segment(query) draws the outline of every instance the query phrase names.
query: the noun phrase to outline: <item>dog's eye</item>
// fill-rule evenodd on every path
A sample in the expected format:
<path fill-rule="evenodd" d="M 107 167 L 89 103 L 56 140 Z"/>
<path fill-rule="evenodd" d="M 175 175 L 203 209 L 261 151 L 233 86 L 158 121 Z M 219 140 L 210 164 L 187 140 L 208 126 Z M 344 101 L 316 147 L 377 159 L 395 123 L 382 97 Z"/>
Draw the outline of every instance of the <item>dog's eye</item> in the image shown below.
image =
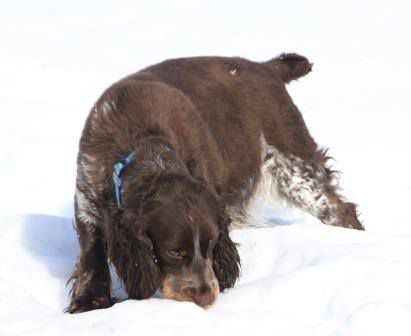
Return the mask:
<path fill-rule="evenodd" d="M 174 251 L 169 251 L 169 255 L 175 258 L 177 258 L 181 259 L 187 257 L 188 253 L 186 250 L 172 250 Z"/>
<path fill-rule="evenodd" d="M 188 254 L 186 250 L 181 250 L 180 252 L 179 250 L 179 255 L 182 257 L 186 257 Z"/>

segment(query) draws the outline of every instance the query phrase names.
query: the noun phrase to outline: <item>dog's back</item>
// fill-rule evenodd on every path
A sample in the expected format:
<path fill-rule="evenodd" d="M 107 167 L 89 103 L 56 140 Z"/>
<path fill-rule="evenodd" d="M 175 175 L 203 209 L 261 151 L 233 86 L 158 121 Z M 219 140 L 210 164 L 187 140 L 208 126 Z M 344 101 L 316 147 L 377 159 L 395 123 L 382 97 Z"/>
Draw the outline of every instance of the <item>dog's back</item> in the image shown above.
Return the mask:
<path fill-rule="evenodd" d="M 250 141 L 259 145 L 262 133 L 281 150 L 287 151 L 303 157 L 310 156 L 315 148 L 306 128 L 300 113 L 293 103 L 285 88 L 285 84 L 306 74 L 311 70 L 312 64 L 304 57 L 294 54 L 284 54 L 265 63 L 252 62 L 242 58 L 202 57 L 183 59 L 169 60 L 151 67 L 129 77 L 134 79 L 151 77 L 155 80 L 162 82 L 183 92 L 193 103 L 219 144 L 233 154 L 236 146 L 240 149 L 250 146 Z M 238 161 L 235 157 L 230 157 L 230 161 L 237 165 Z M 257 152 L 254 148 L 250 148 L 249 152 Z"/>
<path fill-rule="evenodd" d="M 303 158 L 312 156 L 317 148 L 306 128 L 300 113 L 287 93 L 284 83 L 310 72 L 311 64 L 303 57 L 289 53 L 264 63 L 258 63 L 239 58 L 211 57 L 201 57 L 169 60 L 147 68 L 123 79 L 111 86 L 99 99 L 90 113 L 82 138 L 80 148 L 81 158 L 93 157 L 95 170 L 90 185 L 103 187 L 112 172 L 99 169 L 102 167 L 111 167 L 118 158 L 132 150 L 141 137 L 149 135 L 161 135 L 174 142 L 182 159 L 189 167 L 192 173 L 212 184 L 217 190 L 234 197 L 241 191 L 248 198 L 254 190 L 251 181 L 258 179 L 263 157 L 262 146 L 262 137 L 281 151 L 288 152 Z"/>

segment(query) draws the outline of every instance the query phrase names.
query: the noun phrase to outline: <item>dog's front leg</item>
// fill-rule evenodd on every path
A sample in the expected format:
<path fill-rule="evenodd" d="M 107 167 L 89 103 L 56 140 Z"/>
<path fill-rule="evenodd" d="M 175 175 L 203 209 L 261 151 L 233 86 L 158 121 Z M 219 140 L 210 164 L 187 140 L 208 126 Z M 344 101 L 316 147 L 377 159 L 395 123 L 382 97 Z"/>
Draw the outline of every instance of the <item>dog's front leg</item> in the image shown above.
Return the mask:
<path fill-rule="evenodd" d="M 105 240 L 101 226 L 93 220 L 95 217 L 84 212 L 84 204 L 78 205 L 79 195 L 76 194 L 76 211 L 75 215 L 76 225 L 80 246 L 80 257 L 72 276 L 74 283 L 71 295 L 71 302 L 66 312 L 73 313 L 78 313 L 96 309 L 107 308 L 114 304 L 110 293 L 111 289 L 111 282 L 108 264 L 106 254 L 106 245 Z"/>

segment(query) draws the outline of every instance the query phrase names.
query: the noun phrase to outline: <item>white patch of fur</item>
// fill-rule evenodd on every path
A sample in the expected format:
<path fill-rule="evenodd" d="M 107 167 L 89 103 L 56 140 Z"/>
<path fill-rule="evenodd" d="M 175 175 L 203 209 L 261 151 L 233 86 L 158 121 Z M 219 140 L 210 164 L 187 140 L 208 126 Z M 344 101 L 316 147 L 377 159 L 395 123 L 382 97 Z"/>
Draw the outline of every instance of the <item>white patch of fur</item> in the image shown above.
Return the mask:
<path fill-rule="evenodd" d="M 154 159 L 154 162 L 160 169 L 165 170 L 166 168 L 165 162 L 164 161 L 161 157 L 161 153 L 162 155 L 161 151 L 159 154 L 158 152 Z"/>
<path fill-rule="evenodd" d="M 91 124 L 91 128 L 96 127 L 96 120 L 97 120 L 102 117 L 106 117 L 114 111 L 116 110 L 116 106 L 115 102 L 113 100 L 109 101 L 104 101 L 98 106 L 94 106 L 92 115 L 91 116 L 90 120 Z"/>
<path fill-rule="evenodd" d="M 194 236 L 194 253 L 193 260 L 198 260 L 202 259 L 200 243 L 200 235 L 197 229 Z"/>
<path fill-rule="evenodd" d="M 78 219 L 85 223 L 96 225 L 97 221 L 95 216 L 94 215 L 90 213 L 91 206 L 89 201 L 88 201 L 83 193 L 78 189 L 76 189 L 75 198 L 76 196 L 77 208 L 77 215 Z"/>
<path fill-rule="evenodd" d="M 275 180 L 272 171 L 275 164 L 275 153 L 276 149 L 272 146 L 268 145 L 263 135 L 261 136 L 262 156 L 262 161 L 263 163 L 261 169 L 261 180 L 259 185 L 257 189 L 257 193 L 259 196 L 259 198 L 263 198 L 267 200 L 270 204 L 274 204 L 287 201 L 280 194 Z M 269 159 L 265 158 L 269 157 Z"/>
<path fill-rule="evenodd" d="M 251 226 L 264 226 L 264 220 L 261 215 L 263 208 L 265 199 L 271 204 L 284 204 L 287 200 L 280 196 L 276 185 L 274 182 L 272 173 L 271 173 L 273 165 L 273 157 L 266 161 L 265 159 L 272 151 L 272 147 L 268 146 L 265 140 L 264 136 L 261 137 L 261 145 L 262 165 L 260 169 L 260 176 L 251 198 L 248 202 L 244 214 L 246 215 L 239 214 L 238 209 L 234 208 L 226 209 L 232 221 L 231 228 L 243 228 Z M 251 188 L 256 182 L 254 177 L 248 181 L 249 185 L 248 188 Z"/>
<path fill-rule="evenodd" d="M 161 170 L 167 170 L 166 163 L 161 157 L 160 154 L 156 154 L 152 160 L 145 160 L 139 163 L 139 170 L 142 172 L 146 172 L 144 171 L 151 172 Z"/>
<path fill-rule="evenodd" d="M 305 171 L 310 171 L 314 174 L 314 169 L 312 165 L 297 157 L 292 155 L 286 156 L 274 147 L 267 144 L 263 134 L 261 138 L 262 154 L 262 163 L 260 174 L 260 178 L 254 192 L 245 209 L 245 216 L 239 215 L 235 208 L 227 210 L 232 220 L 231 228 L 243 228 L 249 226 L 264 225 L 263 220 L 260 215 L 264 199 L 274 206 L 283 205 L 296 206 L 318 218 L 324 211 L 328 210 L 331 215 L 326 224 L 335 225 L 339 222 L 336 213 L 337 209 L 336 205 L 332 203 L 326 195 L 324 186 L 320 181 L 324 179 L 322 175 L 326 172 L 317 171 L 315 177 L 311 178 L 302 172 Z M 254 184 L 254 180 L 250 180 L 250 184 Z"/>
<path fill-rule="evenodd" d="M 104 189 L 104 184 L 97 183 L 93 183 L 96 179 L 100 180 L 104 180 L 107 173 L 106 167 L 98 162 L 95 157 L 86 153 L 82 152 L 79 160 L 78 167 L 78 175 L 81 176 L 81 180 L 77 179 L 78 186 L 83 190 L 87 190 L 87 192 L 92 198 L 96 198 L 96 191 L 100 192 Z M 93 185 L 93 188 L 89 188 L 86 184 Z"/>
<path fill-rule="evenodd" d="M 87 160 L 87 163 L 91 163 L 95 162 L 96 159 L 94 159 L 96 158 L 84 152 L 82 152 L 82 155 L 81 153 L 83 160 L 84 158 L 83 163 L 85 159 L 86 162 Z"/>
<path fill-rule="evenodd" d="M 116 106 L 114 101 L 112 100 L 110 101 L 103 101 L 100 106 L 100 110 L 103 115 L 106 116 L 111 113 L 111 112 L 116 110 Z"/>
<path fill-rule="evenodd" d="M 106 172 L 104 165 L 99 165 L 96 158 L 95 157 L 83 152 L 81 155 L 81 158 L 79 162 L 79 165 L 82 173 L 88 182 L 92 181 L 92 177 L 95 177 L 97 173 L 98 174 L 105 174 Z M 94 198 L 95 194 L 94 191 L 90 190 Z"/>
<path fill-rule="evenodd" d="M 267 145 L 263 136 L 262 143 L 265 143 L 266 151 L 271 157 L 265 162 L 266 171 L 271 178 L 270 194 L 269 201 L 275 202 L 280 194 L 290 203 L 303 209 L 318 218 L 326 211 L 330 212 L 330 217 L 326 224 L 335 225 L 338 221 L 336 214 L 337 206 L 330 201 L 325 191 L 325 187 L 322 182 L 325 178 L 325 171 L 314 168 L 311 163 L 305 161 L 291 154 L 285 155 L 272 146 Z M 306 174 L 307 171 L 316 174 L 312 178 Z"/>

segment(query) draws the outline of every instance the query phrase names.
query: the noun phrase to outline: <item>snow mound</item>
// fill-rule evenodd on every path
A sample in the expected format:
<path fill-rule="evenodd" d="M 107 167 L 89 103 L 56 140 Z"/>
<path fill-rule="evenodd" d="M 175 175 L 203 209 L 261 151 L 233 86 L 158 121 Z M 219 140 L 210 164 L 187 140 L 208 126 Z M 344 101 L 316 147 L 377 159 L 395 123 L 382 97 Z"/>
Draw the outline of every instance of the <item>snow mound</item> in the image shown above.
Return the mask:
<path fill-rule="evenodd" d="M 79 335 L 106 335 L 114 332 L 123 335 L 147 334 L 151 331 L 167 335 L 209 334 L 213 332 L 228 332 L 232 329 L 262 334 L 303 335 L 387 335 L 408 335 L 411 331 L 411 293 L 408 289 L 411 282 L 411 246 L 406 238 L 325 226 L 308 217 L 301 219 L 290 225 L 273 225 L 269 227 L 236 230 L 231 233 L 233 240 L 238 243 L 242 264 L 241 279 L 234 288 L 223 293 L 212 308 L 204 310 L 191 303 L 177 302 L 157 297 L 142 301 L 125 300 L 108 309 L 90 312 L 78 315 L 69 315 L 62 313 L 68 302 L 68 290 L 66 283 L 77 257 L 78 247 L 71 218 L 42 215 L 22 215 L 11 217 L 5 217 L 0 220 L 0 265 L 0 317 L 1 335 L 68 335 L 74 332 Z"/>

